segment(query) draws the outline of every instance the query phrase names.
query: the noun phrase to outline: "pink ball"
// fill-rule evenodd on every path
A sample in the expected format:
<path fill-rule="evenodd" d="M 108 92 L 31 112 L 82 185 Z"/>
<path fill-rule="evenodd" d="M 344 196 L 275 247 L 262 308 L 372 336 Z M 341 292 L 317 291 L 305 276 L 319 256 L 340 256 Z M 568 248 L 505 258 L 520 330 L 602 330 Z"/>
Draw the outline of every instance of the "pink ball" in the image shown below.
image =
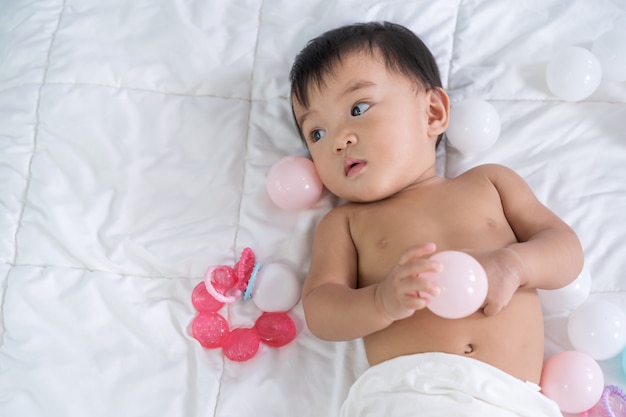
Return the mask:
<path fill-rule="evenodd" d="M 243 362 L 248 360 L 255 356 L 258 351 L 260 343 L 260 338 L 255 328 L 236 328 L 226 336 L 222 344 L 222 349 L 224 354 L 228 359 L 239 362 Z"/>
<path fill-rule="evenodd" d="M 264 312 L 257 320 L 254 327 L 258 334 L 261 341 L 271 347 L 281 347 L 289 343 L 295 338 L 297 330 L 294 321 L 284 312 Z"/>
<path fill-rule="evenodd" d="M 430 300 L 427 308 L 441 317 L 453 319 L 462 318 L 470 315 L 477 311 L 483 304 L 487 294 L 488 284 L 486 274 L 480 263 L 471 256 L 463 252 L 455 251 L 445 251 L 434 254 L 431 258 L 443 264 L 442 272 L 424 274 L 424 276 L 434 281 L 441 289 L 441 293 Z"/>
<path fill-rule="evenodd" d="M 561 411 L 568 413 L 581 413 L 593 407 L 600 398 L 604 387 L 604 376 L 598 363 L 590 356 L 584 353 L 576 351 L 565 351 L 552 356 L 544 365 L 540 384 L 545 395 L 557 403 Z"/>
<path fill-rule="evenodd" d="M 267 191 L 272 201 L 279 207 L 285 210 L 292 211 L 307 209 L 313 206 L 320 198 L 322 190 L 322 183 L 312 161 L 308 158 L 297 156 L 286 156 L 281 159 L 272 166 L 267 175 Z"/>
<path fill-rule="evenodd" d="M 216 348 L 221 346 L 226 337 L 230 334 L 229 325 L 225 318 L 216 312 L 200 312 L 195 318 L 192 323 L 191 330 L 192 335 L 203 347 L 210 348 Z"/>

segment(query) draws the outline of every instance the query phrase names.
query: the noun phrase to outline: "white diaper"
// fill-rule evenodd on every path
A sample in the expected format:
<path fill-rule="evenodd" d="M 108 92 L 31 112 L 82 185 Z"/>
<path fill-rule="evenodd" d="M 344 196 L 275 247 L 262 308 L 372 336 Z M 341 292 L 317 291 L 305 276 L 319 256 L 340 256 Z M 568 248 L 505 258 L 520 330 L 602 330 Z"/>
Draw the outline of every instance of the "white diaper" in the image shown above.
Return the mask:
<path fill-rule="evenodd" d="M 522 381 L 486 363 L 464 356 L 436 352 L 403 356 L 385 361 L 366 370 L 351 387 L 348 396 L 341 409 L 341 417 L 371 416 L 382 417 L 426 417 L 479 416 L 510 417 L 514 416 L 541 417 L 563 417 L 556 404 L 539 392 L 539 388 L 536 384 Z"/>

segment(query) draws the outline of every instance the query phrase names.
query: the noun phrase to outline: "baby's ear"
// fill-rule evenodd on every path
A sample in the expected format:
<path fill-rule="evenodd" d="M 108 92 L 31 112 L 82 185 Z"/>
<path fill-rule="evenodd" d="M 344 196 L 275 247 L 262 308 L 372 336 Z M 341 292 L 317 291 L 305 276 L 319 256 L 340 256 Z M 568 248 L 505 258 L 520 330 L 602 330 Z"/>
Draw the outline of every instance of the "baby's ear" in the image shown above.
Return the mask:
<path fill-rule="evenodd" d="M 427 92 L 429 99 L 428 135 L 432 137 L 440 136 L 447 128 L 449 121 L 450 108 L 449 103 L 449 98 L 446 92 L 441 87 L 434 87 Z"/>

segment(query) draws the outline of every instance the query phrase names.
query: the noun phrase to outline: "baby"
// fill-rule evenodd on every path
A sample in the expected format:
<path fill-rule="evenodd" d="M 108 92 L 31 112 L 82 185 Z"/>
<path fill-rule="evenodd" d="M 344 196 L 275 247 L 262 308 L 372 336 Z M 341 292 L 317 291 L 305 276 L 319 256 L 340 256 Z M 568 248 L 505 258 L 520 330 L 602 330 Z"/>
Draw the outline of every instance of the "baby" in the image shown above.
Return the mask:
<path fill-rule="evenodd" d="M 420 39 L 404 26 L 388 23 L 366 23 L 334 29 L 309 42 L 296 59 L 290 74 L 293 115 L 324 186 L 347 202 L 330 211 L 319 224 L 314 238 L 311 265 L 303 290 L 302 300 L 308 328 L 319 338 L 336 341 L 363 338 L 370 368 L 355 382 L 342 409 L 342 415 L 497 415 L 560 416 L 557 406 L 538 391 L 543 359 L 543 332 L 542 313 L 536 289 L 556 289 L 573 281 L 582 269 L 583 256 L 580 242 L 572 229 L 538 200 L 521 177 L 499 164 L 478 166 L 453 179 L 438 177 L 436 170 L 436 147 L 449 122 L 449 98 L 442 88 L 435 59 Z M 422 274 L 444 268 L 429 256 L 443 250 L 462 250 L 479 260 L 488 275 L 489 291 L 482 309 L 464 319 L 443 319 L 424 307 L 441 291 Z"/>

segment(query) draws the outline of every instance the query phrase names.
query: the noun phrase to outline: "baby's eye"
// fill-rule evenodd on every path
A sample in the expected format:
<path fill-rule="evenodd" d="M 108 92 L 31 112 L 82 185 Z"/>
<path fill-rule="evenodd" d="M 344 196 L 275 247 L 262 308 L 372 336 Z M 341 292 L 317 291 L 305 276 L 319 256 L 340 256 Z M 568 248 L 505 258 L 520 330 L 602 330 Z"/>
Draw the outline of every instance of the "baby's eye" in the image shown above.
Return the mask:
<path fill-rule="evenodd" d="M 366 112 L 370 107 L 370 105 L 366 103 L 359 103 L 355 105 L 354 105 L 351 111 L 351 115 L 354 116 L 358 116 Z"/>
<path fill-rule="evenodd" d="M 313 142 L 316 142 L 322 139 L 324 136 L 326 132 L 324 130 L 316 129 L 311 132 L 310 137 Z"/>

